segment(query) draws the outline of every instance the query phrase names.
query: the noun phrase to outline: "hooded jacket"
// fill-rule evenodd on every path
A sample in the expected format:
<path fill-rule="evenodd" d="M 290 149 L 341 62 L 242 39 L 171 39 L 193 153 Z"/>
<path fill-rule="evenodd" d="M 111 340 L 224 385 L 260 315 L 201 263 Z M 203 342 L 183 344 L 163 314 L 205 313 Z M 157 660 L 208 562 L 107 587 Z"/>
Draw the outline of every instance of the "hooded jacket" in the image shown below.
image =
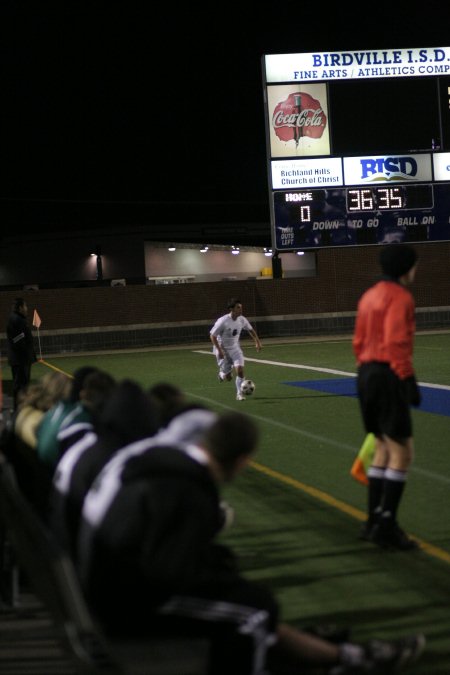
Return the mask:
<path fill-rule="evenodd" d="M 232 551 L 213 540 L 223 525 L 218 489 L 209 470 L 206 455 L 198 446 L 191 445 L 183 448 L 165 447 L 152 447 L 148 451 L 128 459 L 120 477 L 121 484 L 108 508 L 101 518 L 97 519 L 94 508 L 82 519 L 78 552 L 82 580 L 89 600 L 95 611 L 106 626 L 113 628 L 118 624 L 134 632 L 148 624 L 150 613 L 174 594 L 214 596 L 220 586 L 239 583 L 239 576 Z"/>

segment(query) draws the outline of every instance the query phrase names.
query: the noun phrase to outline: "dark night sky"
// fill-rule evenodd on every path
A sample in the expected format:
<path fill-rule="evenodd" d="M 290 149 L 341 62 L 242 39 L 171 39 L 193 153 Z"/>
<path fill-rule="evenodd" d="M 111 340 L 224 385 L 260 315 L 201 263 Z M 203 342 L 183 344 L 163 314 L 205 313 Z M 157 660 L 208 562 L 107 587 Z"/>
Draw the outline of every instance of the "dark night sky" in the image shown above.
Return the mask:
<path fill-rule="evenodd" d="M 4 0 L 0 7 L 2 79 L 1 169 L 0 208 L 19 231 L 43 228 L 43 221 L 64 217 L 69 226 L 95 220 L 95 207 L 110 204 L 108 213 L 127 211 L 130 219 L 140 220 L 147 204 L 164 202 L 212 204 L 209 217 L 212 223 L 221 203 L 238 218 L 260 220 L 268 217 L 266 158 L 261 72 L 262 53 L 445 46 L 448 21 L 442 19 L 442 3 L 375 3 L 369 6 L 345 2 L 331 12 L 319 3 L 282 2 L 198 3 L 159 3 L 167 9 L 155 8 L 158 3 L 112 2 L 78 2 L 26 3 Z M 354 101 L 353 113 L 358 115 L 358 104 Z"/>

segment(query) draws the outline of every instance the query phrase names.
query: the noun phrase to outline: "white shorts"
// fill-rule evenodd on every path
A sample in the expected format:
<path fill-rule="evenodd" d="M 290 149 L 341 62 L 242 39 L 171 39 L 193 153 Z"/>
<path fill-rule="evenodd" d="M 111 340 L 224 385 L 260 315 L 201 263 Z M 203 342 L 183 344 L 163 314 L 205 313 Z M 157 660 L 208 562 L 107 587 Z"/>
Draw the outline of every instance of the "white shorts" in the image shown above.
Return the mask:
<path fill-rule="evenodd" d="M 228 350 L 224 350 L 225 356 L 224 360 L 219 357 L 217 349 L 216 350 L 215 346 L 213 350 L 216 357 L 217 363 L 220 369 L 223 373 L 227 374 L 231 372 L 233 367 L 244 366 L 244 355 L 242 350 L 239 345 Z"/>

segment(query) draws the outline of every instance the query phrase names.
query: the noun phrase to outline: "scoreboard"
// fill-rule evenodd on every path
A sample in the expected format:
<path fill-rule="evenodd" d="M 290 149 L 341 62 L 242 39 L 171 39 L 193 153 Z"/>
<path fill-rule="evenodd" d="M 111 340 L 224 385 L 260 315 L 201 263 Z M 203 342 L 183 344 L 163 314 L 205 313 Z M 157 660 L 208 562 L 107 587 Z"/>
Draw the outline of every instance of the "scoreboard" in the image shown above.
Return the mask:
<path fill-rule="evenodd" d="M 450 137 L 450 48 L 424 48 L 383 51 L 267 55 L 263 57 L 263 77 L 268 175 L 273 251 L 278 252 L 337 246 L 380 244 L 403 241 L 420 242 L 450 240 L 450 151 L 446 152 L 445 144 Z"/>

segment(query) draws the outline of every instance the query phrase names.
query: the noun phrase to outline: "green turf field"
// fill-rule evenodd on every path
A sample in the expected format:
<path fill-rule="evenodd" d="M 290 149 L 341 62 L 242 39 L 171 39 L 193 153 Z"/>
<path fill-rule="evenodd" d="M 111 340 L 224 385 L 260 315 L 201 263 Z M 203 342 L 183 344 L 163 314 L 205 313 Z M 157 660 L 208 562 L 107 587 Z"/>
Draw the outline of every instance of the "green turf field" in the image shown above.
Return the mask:
<path fill-rule="evenodd" d="M 354 382 L 355 366 L 349 338 L 266 344 L 258 355 L 251 342 L 243 341 L 247 359 L 245 374 L 256 382 L 256 394 L 242 403 L 235 400 L 234 383 L 219 383 L 216 378 L 216 365 L 208 343 L 202 346 L 142 352 L 42 358 L 46 361 L 33 366 L 34 379 L 53 366 L 70 373 L 82 365 L 92 364 L 105 369 L 119 379 L 129 377 L 147 387 L 162 379 L 179 385 L 189 397 L 218 410 L 241 409 L 259 421 L 262 437 L 260 450 L 250 468 L 224 494 L 237 511 L 234 526 L 221 536 L 239 553 L 244 573 L 271 586 L 280 601 L 284 618 L 299 625 L 330 622 L 351 625 L 356 639 L 397 636 L 422 630 L 428 638 L 427 651 L 418 664 L 408 672 L 424 675 L 450 675 L 450 407 L 446 398 L 450 393 L 450 334 L 421 334 L 416 337 L 415 364 L 419 382 L 425 386 L 431 412 L 418 409 L 413 411 L 416 445 L 416 456 L 398 516 L 404 528 L 422 543 L 421 552 L 385 552 L 356 538 L 365 515 L 366 488 L 349 476 L 350 467 L 364 437 L 356 398 L 325 388 L 330 380 L 351 387 Z M 4 388 L 8 390 L 9 369 L 3 366 Z M 295 386 L 286 382 L 308 382 L 308 386 Z"/>

